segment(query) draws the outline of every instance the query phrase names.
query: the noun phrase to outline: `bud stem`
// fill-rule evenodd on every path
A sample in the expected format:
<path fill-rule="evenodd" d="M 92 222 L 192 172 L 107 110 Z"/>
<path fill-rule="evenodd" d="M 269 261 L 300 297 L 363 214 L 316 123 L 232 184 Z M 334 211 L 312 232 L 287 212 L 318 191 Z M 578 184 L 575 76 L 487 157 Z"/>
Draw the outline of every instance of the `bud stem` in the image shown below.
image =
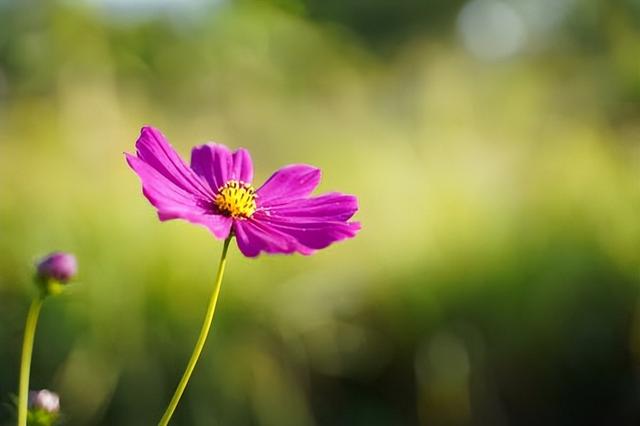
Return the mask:
<path fill-rule="evenodd" d="M 33 299 L 28 312 L 25 326 L 20 371 L 18 409 L 18 426 L 27 426 L 29 380 L 31 361 L 35 334 L 38 318 L 43 301 L 43 297 L 37 297 Z"/>
<path fill-rule="evenodd" d="M 198 360 L 207 338 L 213 319 L 226 263 L 226 258 L 229 244 L 233 236 L 229 236 L 224 242 L 223 248 L 213 290 L 203 324 L 198 338 L 192 354 L 185 371 L 165 412 L 158 425 L 163 426 L 167 426 L 178 404 Z"/>

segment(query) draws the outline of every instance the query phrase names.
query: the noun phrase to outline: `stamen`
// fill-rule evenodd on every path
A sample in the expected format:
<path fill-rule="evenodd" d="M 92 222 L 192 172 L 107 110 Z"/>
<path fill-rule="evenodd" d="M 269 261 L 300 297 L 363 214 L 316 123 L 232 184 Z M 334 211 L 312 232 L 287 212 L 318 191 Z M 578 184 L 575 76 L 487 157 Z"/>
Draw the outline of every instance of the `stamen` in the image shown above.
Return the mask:
<path fill-rule="evenodd" d="M 222 214 L 236 218 L 248 218 L 255 212 L 256 208 L 255 197 L 256 199 L 255 189 L 249 184 L 241 181 L 231 180 L 226 183 L 223 187 L 219 189 L 217 194 L 213 202 L 215 206 Z"/>

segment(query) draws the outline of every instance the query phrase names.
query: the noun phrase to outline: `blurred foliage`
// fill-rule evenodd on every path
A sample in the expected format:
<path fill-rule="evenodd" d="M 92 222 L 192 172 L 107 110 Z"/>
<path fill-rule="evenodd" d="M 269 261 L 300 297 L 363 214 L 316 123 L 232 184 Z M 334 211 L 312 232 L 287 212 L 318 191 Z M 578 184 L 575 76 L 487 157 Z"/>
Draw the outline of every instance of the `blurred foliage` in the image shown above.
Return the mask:
<path fill-rule="evenodd" d="M 533 425 L 638 424 L 640 321 L 638 307 L 640 240 L 640 7 L 638 1 L 565 1 L 562 18 L 541 30 L 525 26 L 527 38 L 514 54 L 493 61 L 476 56 L 459 35 L 461 2 L 274 1 L 202 2 L 78 2 L 0 1 L 0 290 L 0 396 L 16 392 L 20 346 L 35 258 L 57 248 L 77 253 L 81 277 L 68 293 L 46 302 L 37 334 L 31 386 L 58 391 L 66 422 L 71 425 L 154 425 L 173 391 L 198 333 L 221 244 L 203 229 L 181 222 L 159 223 L 121 153 L 132 150 L 141 124 L 160 127 L 185 158 L 191 146 L 212 139 L 251 150 L 259 183 L 281 165 L 300 161 L 323 168 L 322 191 L 339 190 L 359 195 L 363 230 L 358 237 L 311 256 L 278 256 L 247 260 L 233 249 L 212 334 L 176 416 L 175 425 Z M 512 0 L 511 15 L 532 2 Z M 9 410 L 0 414 L 0 423 L 12 424 Z"/>

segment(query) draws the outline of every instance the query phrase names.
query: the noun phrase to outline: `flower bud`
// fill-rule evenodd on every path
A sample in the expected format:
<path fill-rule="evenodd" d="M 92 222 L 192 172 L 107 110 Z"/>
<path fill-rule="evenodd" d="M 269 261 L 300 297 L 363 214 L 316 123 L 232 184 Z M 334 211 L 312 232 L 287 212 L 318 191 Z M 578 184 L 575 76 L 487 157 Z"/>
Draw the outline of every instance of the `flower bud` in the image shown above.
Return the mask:
<path fill-rule="evenodd" d="M 59 396 L 55 393 L 45 389 L 38 391 L 30 391 L 29 394 L 28 404 L 30 409 L 43 411 L 47 413 L 58 413 L 60 409 Z"/>
<path fill-rule="evenodd" d="M 59 423 L 60 417 L 60 404 L 58 395 L 56 393 L 46 390 L 41 390 L 39 391 L 33 391 L 29 392 L 28 404 L 27 423 L 28 426 L 53 426 Z"/>
<path fill-rule="evenodd" d="M 63 285 L 70 281 L 77 273 L 77 262 L 75 256 L 69 253 L 61 252 L 53 252 L 40 260 L 37 264 L 37 278 L 45 295 L 61 293 Z"/>

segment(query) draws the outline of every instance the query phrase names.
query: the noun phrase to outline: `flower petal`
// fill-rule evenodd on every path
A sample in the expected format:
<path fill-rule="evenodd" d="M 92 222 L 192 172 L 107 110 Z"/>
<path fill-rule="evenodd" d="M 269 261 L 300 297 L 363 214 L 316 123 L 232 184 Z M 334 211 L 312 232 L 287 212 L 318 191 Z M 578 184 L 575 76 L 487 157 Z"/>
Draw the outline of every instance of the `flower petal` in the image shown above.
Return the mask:
<path fill-rule="evenodd" d="M 251 157 L 248 151 L 243 148 L 238 148 L 233 154 L 233 166 L 230 171 L 229 178 L 235 180 L 240 181 L 246 183 L 252 183 L 253 179 L 253 166 Z"/>
<path fill-rule="evenodd" d="M 195 173 L 207 181 L 211 189 L 215 192 L 227 182 L 230 180 L 236 180 L 248 183 L 251 183 L 253 176 L 253 169 L 251 157 L 246 149 L 239 149 L 233 153 L 225 146 L 221 144 L 209 143 L 193 148 L 191 156 L 191 167 Z"/>
<path fill-rule="evenodd" d="M 203 198 L 198 194 L 194 194 L 183 189 L 175 184 L 169 179 L 158 171 L 137 157 L 126 154 L 127 161 L 132 168 L 139 176 L 143 184 L 143 194 L 158 211 L 158 217 L 163 221 L 180 218 L 207 227 L 217 238 L 224 239 L 229 235 L 232 220 L 224 216 L 214 214 L 209 201 Z"/>
<path fill-rule="evenodd" d="M 144 194 L 153 206 L 159 209 L 180 209 L 197 208 L 204 198 L 197 192 L 188 190 L 177 184 L 167 176 L 136 156 L 125 154 L 127 162 L 133 170 L 137 173 L 141 180 Z"/>
<path fill-rule="evenodd" d="M 335 242 L 354 237 L 361 228 L 359 222 L 351 222 L 303 217 L 287 217 L 271 215 L 267 215 L 263 212 L 257 212 L 253 217 L 254 221 L 274 231 L 291 236 L 301 245 L 313 250 L 316 250 L 324 248 Z"/>
<path fill-rule="evenodd" d="M 211 189 L 215 192 L 226 183 L 229 169 L 233 163 L 231 152 L 225 145 L 211 143 L 192 148 L 191 156 L 191 167 L 195 172 L 199 176 L 207 181 Z"/>
<path fill-rule="evenodd" d="M 147 126 L 142 128 L 140 136 L 136 142 L 137 156 L 138 158 L 155 170 L 175 186 L 183 190 L 205 198 L 209 198 L 213 196 L 212 192 L 198 176 L 184 162 L 168 142 L 161 132 L 156 129 Z"/>
<path fill-rule="evenodd" d="M 358 203 L 356 198 L 350 195 L 337 193 L 328 193 L 315 198 L 294 200 L 288 203 L 259 209 L 250 219 L 236 222 L 235 228 L 239 249 L 247 256 L 252 257 L 257 256 L 260 252 L 273 253 L 289 253 L 298 252 L 306 255 L 311 254 L 316 250 L 324 248 L 335 242 L 355 236 L 360 228 L 360 224 L 356 222 L 347 222 L 358 209 Z"/>
<path fill-rule="evenodd" d="M 306 197 L 316 188 L 320 181 L 321 174 L 320 169 L 308 165 L 300 164 L 286 166 L 276 171 L 256 192 L 258 196 L 257 201 L 258 207 L 262 206 L 266 207 L 288 202 L 294 199 Z"/>
<path fill-rule="evenodd" d="M 247 257 L 254 257 L 263 252 L 275 254 L 276 253 L 290 254 L 296 251 L 306 255 L 310 254 L 314 251 L 297 242 L 296 239 L 265 224 L 259 222 L 249 218 L 248 220 L 236 221 L 234 225 L 234 229 L 240 251 Z"/>
<path fill-rule="evenodd" d="M 287 203 L 260 209 L 269 215 L 292 218 L 307 218 L 319 220 L 323 219 L 333 221 L 345 221 L 351 218 L 358 209 L 358 201 L 355 196 L 333 192 L 324 194 L 317 197 L 294 200 Z"/>

